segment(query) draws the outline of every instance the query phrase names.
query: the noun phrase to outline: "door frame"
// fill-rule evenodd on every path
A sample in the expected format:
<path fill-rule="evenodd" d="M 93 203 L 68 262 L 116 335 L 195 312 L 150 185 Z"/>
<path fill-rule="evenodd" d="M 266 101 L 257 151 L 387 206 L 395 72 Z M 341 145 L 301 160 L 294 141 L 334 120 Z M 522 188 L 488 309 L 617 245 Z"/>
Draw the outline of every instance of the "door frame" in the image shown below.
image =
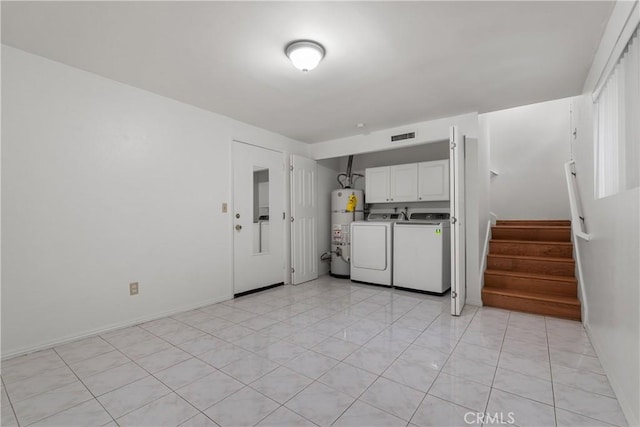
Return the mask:
<path fill-rule="evenodd" d="M 450 169 L 449 189 L 450 193 L 450 214 L 451 218 L 450 231 L 451 247 L 451 315 L 460 316 L 466 303 L 467 277 L 467 261 L 466 257 L 467 245 L 466 191 L 465 187 L 467 171 L 466 152 L 465 148 L 466 136 L 460 133 L 457 126 L 452 126 L 450 130 L 450 155 L 449 159 Z M 456 199 L 460 199 L 460 206 L 457 205 Z M 459 257 L 463 258 L 461 263 Z"/>
<path fill-rule="evenodd" d="M 235 200 L 235 193 L 234 144 L 239 143 L 271 151 L 280 154 L 282 158 L 283 176 L 283 201 L 282 212 L 289 218 L 289 209 L 287 206 L 290 202 L 290 195 L 287 189 L 289 184 L 288 175 L 289 163 L 287 153 L 277 149 L 254 143 L 249 142 L 236 138 L 231 138 L 229 146 L 229 202 L 227 208 L 228 220 L 227 218 L 228 234 L 230 240 L 229 251 L 230 268 L 229 279 L 229 288 L 228 299 L 234 299 L 235 295 L 235 243 L 234 224 Z M 283 241 L 282 261 L 283 263 L 283 284 L 289 284 L 291 275 L 287 270 L 291 258 L 290 247 L 287 243 L 287 239 L 291 228 L 284 223 L 282 237 Z"/>

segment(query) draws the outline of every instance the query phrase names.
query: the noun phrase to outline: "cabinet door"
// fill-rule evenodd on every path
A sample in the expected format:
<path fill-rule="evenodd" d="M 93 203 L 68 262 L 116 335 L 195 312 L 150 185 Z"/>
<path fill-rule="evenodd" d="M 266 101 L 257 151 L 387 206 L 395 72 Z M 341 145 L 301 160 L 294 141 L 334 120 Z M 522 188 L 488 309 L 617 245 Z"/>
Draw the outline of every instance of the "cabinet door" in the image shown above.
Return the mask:
<path fill-rule="evenodd" d="M 390 167 L 390 201 L 395 202 L 415 201 L 418 200 L 417 169 L 417 163 L 413 163 L 411 164 L 399 165 Z"/>
<path fill-rule="evenodd" d="M 449 200 L 449 160 L 442 160 L 438 161 L 424 162 L 418 164 L 418 200 L 423 201 L 432 201 Z"/>
<path fill-rule="evenodd" d="M 369 168 L 365 170 L 365 199 L 367 203 L 380 203 L 389 201 L 389 167 L 379 167 L 375 168 Z"/>

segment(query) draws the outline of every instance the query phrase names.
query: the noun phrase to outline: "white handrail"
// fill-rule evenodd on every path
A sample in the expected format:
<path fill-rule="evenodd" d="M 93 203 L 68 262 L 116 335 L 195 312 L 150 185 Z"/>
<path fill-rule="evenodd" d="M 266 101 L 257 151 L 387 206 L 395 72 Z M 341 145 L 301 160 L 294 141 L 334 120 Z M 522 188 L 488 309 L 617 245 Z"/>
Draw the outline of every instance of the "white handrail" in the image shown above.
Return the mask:
<path fill-rule="evenodd" d="M 480 272 L 481 280 L 483 280 L 483 276 L 486 269 L 487 259 L 488 254 L 489 250 L 489 243 L 491 239 L 491 232 L 492 222 L 490 218 L 487 224 L 487 229 L 484 240 L 483 251 L 481 259 L 482 259 L 480 267 Z"/>
<path fill-rule="evenodd" d="M 491 225 L 495 225 L 497 224 L 497 220 L 498 218 L 496 214 L 492 212 L 489 212 Z"/>
<path fill-rule="evenodd" d="M 587 241 L 591 240 L 591 236 L 583 230 L 583 223 L 580 217 L 575 185 L 572 181 L 573 173 L 571 166 L 575 164 L 575 161 L 570 161 L 565 164 L 565 172 L 569 197 L 571 217 L 572 230 L 575 236 Z"/>
<path fill-rule="evenodd" d="M 575 161 L 570 161 L 565 164 L 565 171 L 568 189 L 570 203 L 572 231 L 574 236 L 574 247 L 578 277 L 578 282 L 580 294 L 580 298 L 582 309 L 582 320 L 585 325 L 588 321 L 588 308 L 585 295 L 584 284 L 584 280 L 582 272 L 581 260 L 578 243 L 575 241 L 575 237 L 579 237 L 584 240 L 589 241 L 591 240 L 591 235 L 587 233 L 582 229 L 583 223 L 578 210 L 578 201 L 576 193 L 576 187 L 572 181 L 574 175 L 571 168 L 575 163 Z"/>

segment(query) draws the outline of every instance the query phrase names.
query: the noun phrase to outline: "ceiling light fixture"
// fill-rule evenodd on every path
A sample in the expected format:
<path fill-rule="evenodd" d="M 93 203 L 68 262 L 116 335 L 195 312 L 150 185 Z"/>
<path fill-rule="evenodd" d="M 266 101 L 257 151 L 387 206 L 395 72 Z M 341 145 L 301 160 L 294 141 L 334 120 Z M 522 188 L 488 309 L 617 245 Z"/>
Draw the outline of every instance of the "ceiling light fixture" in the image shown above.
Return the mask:
<path fill-rule="evenodd" d="M 316 68 L 325 55 L 325 51 L 322 45 L 316 42 L 308 40 L 301 40 L 292 42 L 286 46 L 285 51 L 286 54 L 296 68 L 304 72 L 307 72 Z"/>

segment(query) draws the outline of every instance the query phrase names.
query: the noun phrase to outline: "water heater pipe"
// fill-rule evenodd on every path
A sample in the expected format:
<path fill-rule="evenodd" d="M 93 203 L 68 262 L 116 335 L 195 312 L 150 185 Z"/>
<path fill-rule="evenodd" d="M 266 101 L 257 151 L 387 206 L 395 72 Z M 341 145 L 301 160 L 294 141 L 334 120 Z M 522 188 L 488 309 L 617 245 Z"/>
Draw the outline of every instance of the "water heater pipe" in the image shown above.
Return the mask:
<path fill-rule="evenodd" d="M 348 156 L 348 161 L 346 173 L 345 188 L 351 188 L 352 180 L 352 175 L 353 155 Z"/>

